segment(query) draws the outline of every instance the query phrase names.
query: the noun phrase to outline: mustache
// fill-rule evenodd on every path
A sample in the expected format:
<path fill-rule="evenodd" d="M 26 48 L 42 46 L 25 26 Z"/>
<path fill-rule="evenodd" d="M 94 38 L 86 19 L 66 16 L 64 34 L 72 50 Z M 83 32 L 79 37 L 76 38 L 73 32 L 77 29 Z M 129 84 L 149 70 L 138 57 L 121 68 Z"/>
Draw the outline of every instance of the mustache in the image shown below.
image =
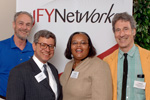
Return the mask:
<path fill-rule="evenodd" d="M 29 31 L 25 29 L 20 29 L 18 30 L 24 32 L 28 33 Z"/>

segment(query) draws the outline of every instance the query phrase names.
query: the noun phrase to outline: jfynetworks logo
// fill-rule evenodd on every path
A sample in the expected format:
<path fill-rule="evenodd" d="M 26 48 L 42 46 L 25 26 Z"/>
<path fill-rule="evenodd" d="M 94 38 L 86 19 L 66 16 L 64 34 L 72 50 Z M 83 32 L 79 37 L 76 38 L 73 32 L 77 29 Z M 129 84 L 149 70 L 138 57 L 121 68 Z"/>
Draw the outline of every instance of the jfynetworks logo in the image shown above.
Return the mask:
<path fill-rule="evenodd" d="M 96 8 L 95 10 L 94 8 L 93 11 L 79 12 L 81 11 L 77 10 L 74 12 L 69 12 L 65 9 L 64 8 L 63 12 L 61 12 L 57 9 L 52 9 L 51 11 L 48 9 L 42 9 L 44 8 L 38 9 L 33 11 L 33 16 L 35 20 L 37 23 L 41 21 L 40 18 L 45 17 L 43 16 L 47 16 L 47 20 L 50 24 L 51 21 L 54 21 L 56 23 L 59 21 L 61 21 L 65 23 L 67 22 L 70 23 L 76 22 L 77 23 L 83 22 L 88 23 L 88 22 L 93 23 L 101 23 L 103 20 L 103 23 L 111 23 L 111 17 L 116 13 L 111 13 L 111 12 L 113 8 L 114 4 L 112 4 L 108 12 L 106 13 L 107 12 L 101 13 L 97 12 Z M 53 15 L 54 16 L 53 18 L 55 19 L 52 19 L 52 17 Z"/>

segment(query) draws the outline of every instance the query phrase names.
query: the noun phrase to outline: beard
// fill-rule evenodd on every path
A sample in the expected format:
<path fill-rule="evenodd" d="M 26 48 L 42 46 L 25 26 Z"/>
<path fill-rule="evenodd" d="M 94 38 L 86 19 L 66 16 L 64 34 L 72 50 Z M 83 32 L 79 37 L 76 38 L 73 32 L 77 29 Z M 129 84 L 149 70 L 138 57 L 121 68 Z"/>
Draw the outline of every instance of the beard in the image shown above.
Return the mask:
<path fill-rule="evenodd" d="M 15 32 L 17 37 L 22 40 L 26 40 L 28 36 L 28 32 L 25 30 L 19 30 L 19 32 Z M 25 31 L 27 34 L 23 36 L 20 34 L 18 33 L 22 31 Z"/>

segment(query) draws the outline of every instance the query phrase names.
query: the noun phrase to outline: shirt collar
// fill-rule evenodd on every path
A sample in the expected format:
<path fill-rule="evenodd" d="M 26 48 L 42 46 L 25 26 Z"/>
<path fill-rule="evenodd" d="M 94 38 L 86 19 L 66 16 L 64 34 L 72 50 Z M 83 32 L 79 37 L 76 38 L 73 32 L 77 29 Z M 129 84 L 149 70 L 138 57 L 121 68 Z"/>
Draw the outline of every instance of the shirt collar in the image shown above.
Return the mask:
<path fill-rule="evenodd" d="M 31 44 L 27 39 L 26 41 L 26 45 L 24 49 L 21 51 L 34 51 L 30 48 L 32 48 L 32 45 L 29 44 Z M 14 41 L 14 35 L 10 38 L 11 44 L 11 48 L 13 49 L 14 48 L 18 48 L 19 49 L 16 45 Z"/>
<path fill-rule="evenodd" d="M 33 59 L 38 66 L 41 71 L 43 71 L 43 66 L 44 64 L 34 55 L 33 54 Z M 45 64 L 48 66 L 48 64 L 46 62 Z"/>
<path fill-rule="evenodd" d="M 127 54 L 131 57 L 133 57 L 134 54 L 136 50 L 136 48 L 135 43 L 132 48 L 129 50 Z M 119 48 L 119 57 L 120 59 L 124 57 L 123 56 L 124 52 Z"/>
<path fill-rule="evenodd" d="M 10 38 L 11 44 L 11 48 L 18 48 L 15 44 L 14 40 L 12 39 L 14 39 L 14 35 Z"/>

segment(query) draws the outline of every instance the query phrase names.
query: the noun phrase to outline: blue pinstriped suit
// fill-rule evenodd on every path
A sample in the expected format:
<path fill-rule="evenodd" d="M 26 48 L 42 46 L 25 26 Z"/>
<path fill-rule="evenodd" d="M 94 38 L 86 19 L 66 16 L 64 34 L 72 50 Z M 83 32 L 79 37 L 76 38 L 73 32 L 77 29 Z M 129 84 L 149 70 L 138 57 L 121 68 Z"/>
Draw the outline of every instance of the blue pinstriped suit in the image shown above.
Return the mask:
<path fill-rule="evenodd" d="M 55 95 L 50 86 L 49 85 L 48 81 L 45 79 L 38 83 L 36 79 L 35 80 L 35 75 L 39 74 L 41 71 L 32 58 L 31 59 L 19 65 L 12 69 L 9 76 L 8 85 L 7 89 L 6 100 L 55 100 Z M 58 73 L 56 69 L 52 64 L 48 63 L 51 69 L 56 81 L 58 90 L 58 99 L 56 100 L 62 100 L 62 97 L 61 86 L 59 82 L 58 75 Z"/>

